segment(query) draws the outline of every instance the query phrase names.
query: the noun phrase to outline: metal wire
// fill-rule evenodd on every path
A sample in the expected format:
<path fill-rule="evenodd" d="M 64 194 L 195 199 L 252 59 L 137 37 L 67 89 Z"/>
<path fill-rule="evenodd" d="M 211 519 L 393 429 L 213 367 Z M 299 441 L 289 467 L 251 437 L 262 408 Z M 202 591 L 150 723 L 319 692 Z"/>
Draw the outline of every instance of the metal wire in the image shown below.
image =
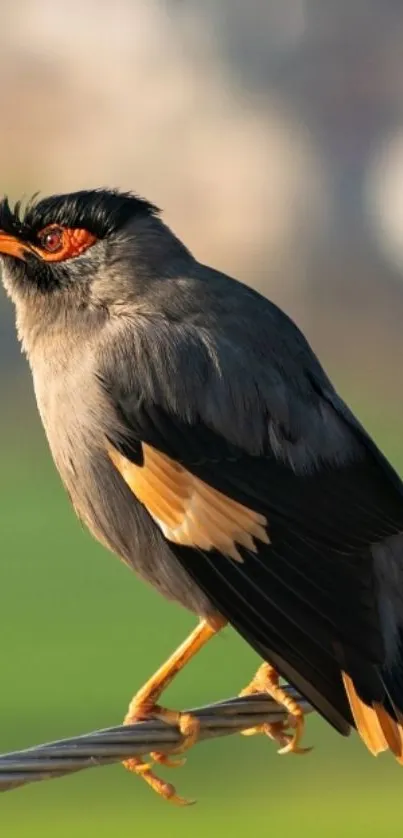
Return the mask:
<path fill-rule="evenodd" d="M 7 791 L 30 783 L 59 777 L 82 770 L 122 761 L 129 757 L 157 751 L 167 754 L 174 752 L 183 741 L 182 736 L 176 728 L 158 720 L 147 720 L 128 726 L 118 726 L 6 754 L 0 756 L 0 791 Z M 260 724 L 286 721 L 287 711 L 266 695 L 231 699 L 188 711 L 200 720 L 200 741 L 237 733 Z M 287 693 L 298 701 L 306 714 L 313 709 L 291 686 L 285 686 Z"/>

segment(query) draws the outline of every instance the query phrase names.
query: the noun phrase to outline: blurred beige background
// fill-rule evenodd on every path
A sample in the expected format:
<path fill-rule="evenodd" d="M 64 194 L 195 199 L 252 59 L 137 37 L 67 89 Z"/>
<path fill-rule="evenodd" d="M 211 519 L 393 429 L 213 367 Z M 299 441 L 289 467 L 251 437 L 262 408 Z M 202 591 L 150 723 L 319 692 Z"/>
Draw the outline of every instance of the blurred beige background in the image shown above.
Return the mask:
<path fill-rule="evenodd" d="M 398 348 L 403 307 L 403 50 L 403 8 L 396 0 L 356 0 L 352 7 L 346 0 L 265 0 L 202 2 L 195 0 L 119 0 L 113 3 L 90 0 L 17 0 L 0 4 L 0 152 L 2 163 L 2 189 L 13 196 L 99 185 L 122 186 L 143 193 L 164 209 L 166 219 L 199 257 L 262 288 L 296 317 L 329 364 L 345 361 L 350 371 L 367 360 L 372 375 L 361 386 L 373 388 L 375 378 L 388 397 L 397 398 L 396 377 L 400 367 Z"/>
<path fill-rule="evenodd" d="M 296 318 L 339 388 L 398 467 L 403 465 L 403 331 L 403 3 L 397 0 L 184 0 L 2 0 L 0 7 L 0 191 L 13 197 L 98 186 L 118 186 L 138 192 L 163 208 L 165 219 L 199 258 L 258 287 Z M 144 588 L 79 529 L 51 465 L 35 411 L 29 375 L 16 343 L 12 307 L 0 292 L 0 535 L 0 629 L 3 639 L 0 751 L 119 721 L 133 691 L 193 625 L 191 619 Z M 238 738 L 195 751 L 187 767 L 173 777 L 181 792 L 203 798 L 197 810 L 179 814 L 163 807 L 142 785 L 117 768 L 6 795 L 0 811 L 0 828 L 5 836 L 109 836 L 113 830 L 184 835 L 243 835 L 248 828 L 264 835 L 276 827 L 286 835 L 396 835 L 401 827 L 399 791 L 403 777 L 387 760 L 372 761 L 355 740 L 345 743 L 313 720 L 307 738 L 318 746 L 302 767 L 298 760 L 279 760 L 268 743 Z M 256 661 L 240 641 L 232 637 L 207 653 L 173 690 L 173 705 L 186 706 L 233 693 L 248 681 Z"/>

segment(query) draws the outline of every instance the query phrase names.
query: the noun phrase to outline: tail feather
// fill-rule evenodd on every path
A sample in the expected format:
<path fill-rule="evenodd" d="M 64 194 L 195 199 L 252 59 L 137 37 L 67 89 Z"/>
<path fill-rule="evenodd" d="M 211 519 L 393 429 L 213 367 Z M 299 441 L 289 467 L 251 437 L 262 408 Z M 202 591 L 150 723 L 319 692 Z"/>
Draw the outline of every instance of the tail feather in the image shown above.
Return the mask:
<path fill-rule="evenodd" d="M 401 724 L 393 719 L 390 716 L 382 705 L 375 704 L 374 709 L 377 715 L 378 721 L 388 745 L 388 746 L 399 762 L 402 762 L 403 758 L 403 728 Z"/>
<path fill-rule="evenodd" d="M 360 698 L 352 679 L 346 672 L 342 671 L 343 682 L 357 730 L 365 744 L 372 754 L 377 755 L 382 751 L 389 750 L 393 753 L 399 763 L 403 764 L 403 725 L 402 721 L 392 718 L 382 704 L 376 701 L 369 705 Z"/>

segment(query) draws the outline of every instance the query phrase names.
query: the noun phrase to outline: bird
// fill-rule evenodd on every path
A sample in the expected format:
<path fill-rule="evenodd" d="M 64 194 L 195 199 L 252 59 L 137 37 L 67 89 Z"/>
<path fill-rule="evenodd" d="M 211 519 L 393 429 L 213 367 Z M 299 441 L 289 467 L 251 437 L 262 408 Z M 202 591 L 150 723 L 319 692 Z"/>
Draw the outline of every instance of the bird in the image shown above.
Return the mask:
<path fill-rule="evenodd" d="M 183 736 L 182 753 L 198 740 L 198 724 L 192 714 L 168 709 L 160 703 L 163 690 L 205 644 L 229 624 L 262 659 L 257 673 L 240 694 L 269 693 L 287 710 L 287 722 L 246 731 L 271 735 L 283 753 L 303 753 L 304 708 L 284 691 L 280 679 L 288 680 L 334 729 L 346 737 L 355 728 L 372 755 L 388 750 L 403 764 L 403 483 L 395 470 L 335 389 L 310 344 L 288 315 L 256 290 L 200 262 L 163 221 L 158 207 L 133 192 L 103 187 L 12 203 L 6 196 L 0 203 L 0 265 L 3 284 L 15 307 L 17 333 L 31 369 L 37 404 L 54 462 L 77 515 L 98 540 L 164 596 L 196 615 L 199 621 L 187 639 L 132 698 L 124 723 L 155 717 L 178 727 Z M 154 772 L 154 763 L 172 764 L 168 757 L 153 752 L 150 764 L 138 757 L 124 761 L 127 768 L 142 777 L 163 798 L 180 805 L 188 802 Z"/>

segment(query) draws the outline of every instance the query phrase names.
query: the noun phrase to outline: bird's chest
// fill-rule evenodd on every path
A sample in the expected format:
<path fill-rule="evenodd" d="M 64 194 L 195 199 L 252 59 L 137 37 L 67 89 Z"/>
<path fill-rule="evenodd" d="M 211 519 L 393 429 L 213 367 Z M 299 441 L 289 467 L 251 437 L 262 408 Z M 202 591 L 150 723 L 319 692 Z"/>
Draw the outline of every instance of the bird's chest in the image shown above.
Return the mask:
<path fill-rule="evenodd" d="M 76 355 L 65 361 L 63 357 L 57 364 L 54 360 L 43 359 L 33 369 L 34 389 L 39 412 L 45 431 L 52 456 L 61 478 L 78 513 L 85 521 L 92 531 L 96 529 L 91 512 L 101 479 L 99 461 L 104 461 L 107 469 L 113 469 L 106 456 L 106 440 L 114 421 L 111 406 L 92 372 L 91 358 Z"/>
<path fill-rule="evenodd" d="M 77 515 L 95 537 L 110 549 L 122 554 L 121 546 L 117 537 L 117 529 L 112 511 L 116 489 L 112 484 L 114 479 L 113 468 L 106 451 L 106 440 L 108 431 L 113 423 L 110 406 L 91 375 L 86 359 L 82 358 L 80 363 L 65 365 L 43 364 L 40 371 L 34 372 L 34 386 L 38 408 L 53 459 Z"/>
<path fill-rule="evenodd" d="M 81 367 L 78 358 L 76 364 L 58 364 L 48 361 L 41 364 L 40 370 L 34 370 L 33 374 L 35 394 L 38 408 L 52 454 L 64 480 L 73 469 L 73 464 L 76 459 L 76 453 L 83 445 L 87 434 L 91 409 L 91 396 L 90 383 L 84 360 Z"/>

